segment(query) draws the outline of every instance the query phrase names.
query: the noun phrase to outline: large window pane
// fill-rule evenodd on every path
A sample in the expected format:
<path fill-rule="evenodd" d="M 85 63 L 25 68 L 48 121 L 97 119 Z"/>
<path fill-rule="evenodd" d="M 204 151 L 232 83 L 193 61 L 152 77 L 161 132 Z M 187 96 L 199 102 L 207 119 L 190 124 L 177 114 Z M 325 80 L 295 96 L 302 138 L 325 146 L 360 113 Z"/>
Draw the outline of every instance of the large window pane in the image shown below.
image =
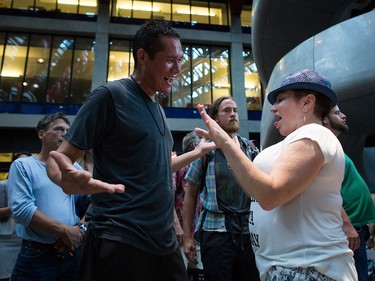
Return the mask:
<path fill-rule="evenodd" d="M 112 14 L 113 16 L 118 17 L 131 18 L 132 16 L 132 0 L 118 0 L 114 2 Z"/>
<path fill-rule="evenodd" d="M 228 25 L 228 20 L 227 5 L 224 3 L 209 2 L 210 8 L 210 24 L 219 25 Z"/>
<path fill-rule="evenodd" d="M 9 34 L 6 43 L 2 67 L 1 71 L 0 90 L 2 92 L 3 100 L 8 101 L 22 101 L 22 85 L 24 76 L 26 59 L 27 51 L 28 35 L 24 34 Z"/>
<path fill-rule="evenodd" d="M 222 96 L 226 96 L 231 95 L 229 56 L 229 51 L 227 48 L 219 47 L 197 46 L 193 46 L 183 45 L 183 52 L 184 50 L 182 69 L 181 73 L 176 80 L 171 95 L 172 100 L 171 107 L 194 107 L 200 103 L 209 105 L 216 99 Z"/>
<path fill-rule="evenodd" d="M 256 66 L 254 62 L 252 54 L 250 50 L 244 50 L 243 54 L 244 60 L 244 70 L 245 88 L 247 103 L 248 110 L 262 110 L 262 103 L 261 86 Z"/>
<path fill-rule="evenodd" d="M 1 1 L 0 2 L 0 8 L 11 8 L 12 0 L 3 0 Z"/>
<path fill-rule="evenodd" d="M 13 0 L 13 3 L 12 8 L 15 9 L 29 10 L 33 10 L 34 8 L 34 0 Z"/>
<path fill-rule="evenodd" d="M 111 40 L 110 45 L 109 57 L 108 72 L 107 80 L 110 81 L 118 80 L 119 79 L 129 77 L 133 71 L 134 67 L 134 62 L 131 50 L 130 41 L 124 40 Z"/>
<path fill-rule="evenodd" d="M 78 0 L 57 0 L 58 4 L 58 10 L 63 13 L 74 13 L 74 14 L 78 13 Z"/>
<path fill-rule="evenodd" d="M 196 47 L 192 47 L 192 84 L 193 88 L 192 92 L 194 107 L 198 104 L 211 104 L 212 97 L 211 94 L 211 73 L 210 68 L 211 70 L 210 57 L 210 51 L 208 47 L 198 47 L 194 46 Z"/>
<path fill-rule="evenodd" d="M 30 47 L 28 53 L 27 66 L 26 71 L 26 75 L 23 84 L 23 102 L 37 102 L 41 103 L 46 102 L 46 89 L 48 73 L 48 65 L 50 56 L 51 40 L 51 36 L 31 35 L 30 43 Z"/>
<path fill-rule="evenodd" d="M 229 57 L 229 53 L 228 49 L 224 48 L 217 48 L 212 47 L 211 50 L 211 55 L 212 65 L 211 69 L 212 73 L 213 95 L 213 101 L 223 96 L 228 96 L 231 94 L 230 77 Z"/>
<path fill-rule="evenodd" d="M 191 21 L 190 16 L 190 1 L 188 0 L 174 0 L 172 3 L 172 21 L 179 22 L 189 22 Z"/>
<path fill-rule="evenodd" d="M 92 74 L 94 58 L 94 44 L 93 39 L 89 38 L 77 38 L 75 41 L 75 45 L 73 63 L 73 67 L 72 80 L 70 94 L 69 103 L 75 104 L 79 104 L 87 98 L 91 91 Z"/>
<path fill-rule="evenodd" d="M 53 38 L 53 46 L 51 60 L 49 67 L 49 80 L 47 92 L 47 102 L 52 103 L 68 103 L 69 99 L 71 76 L 71 68 L 73 56 L 73 46 L 74 40 L 70 37 L 63 37 L 59 36 Z"/>
<path fill-rule="evenodd" d="M 95 0 L 80 0 L 79 3 L 79 8 L 78 12 L 79 14 L 92 15 L 96 15 L 97 13 L 97 1 Z"/>
<path fill-rule="evenodd" d="M 188 46 L 183 46 L 183 55 L 182 68 L 181 73 L 175 81 L 175 85 L 172 89 L 171 98 L 172 96 L 172 107 L 192 107 L 191 83 L 191 67 L 190 52 L 191 48 Z"/>
<path fill-rule="evenodd" d="M 152 18 L 151 17 L 152 7 L 152 3 L 149 1 L 133 1 L 133 7 L 132 5 L 133 13 L 133 18 L 146 19 Z"/>
<path fill-rule="evenodd" d="M 241 26 L 244 27 L 250 28 L 252 24 L 252 7 L 247 5 L 244 5 L 242 9 L 241 16 Z"/>
<path fill-rule="evenodd" d="M 153 2 L 153 18 L 156 19 L 170 21 L 171 19 L 171 1 L 169 0 L 160 0 L 156 2 Z"/>
<path fill-rule="evenodd" d="M 56 10 L 57 6 L 57 1 L 55 0 L 36 0 L 36 4 L 35 9 L 41 11 L 41 10 L 52 11 Z"/>
<path fill-rule="evenodd" d="M 209 15 L 208 2 L 196 1 L 191 1 L 191 19 L 193 23 L 205 24 L 209 24 Z"/>

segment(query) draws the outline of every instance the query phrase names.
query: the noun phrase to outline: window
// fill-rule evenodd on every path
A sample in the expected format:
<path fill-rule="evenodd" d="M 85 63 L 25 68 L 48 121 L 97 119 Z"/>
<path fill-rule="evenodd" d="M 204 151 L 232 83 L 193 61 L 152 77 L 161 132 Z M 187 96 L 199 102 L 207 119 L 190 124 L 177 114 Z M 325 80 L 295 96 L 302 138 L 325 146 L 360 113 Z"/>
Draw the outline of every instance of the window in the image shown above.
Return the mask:
<path fill-rule="evenodd" d="M 22 10 L 34 12 L 56 12 L 76 14 L 81 14 L 89 16 L 97 15 L 97 0 L 0 0 L 0 8 L 6 8 Z"/>
<path fill-rule="evenodd" d="M 244 63 L 244 68 L 245 90 L 248 110 L 253 110 L 262 111 L 262 103 L 261 86 L 256 66 L 254 62 L 251 50 L 246 49 L 243 51 Z"/>
<path fill-rule="evenodd" d="M 215 47 L 217 48 L 211 48 L 211 59 L 212 65 L 211 70 L 212 74 L 213 94 L 213 101 L 223 96 L 227 96 L 231 95 L 230 79 L 229 54 L 229 50 L 225 48 L 221 48 Z"/>
<path fill-rule="evenodd" d="M 23 102 L 37 102 L 41 103 L 46 102 L 46 94 L 48 71 L 48 64 L 50 60 L 51 36 L 35 35 L 30 35 L 30 44 L 28 52 L 26 68 L 26 73 L 25 78 L 23 82 Z"/>
<path fill-rule="evenodd" d="M 18 102 L 23 100 L 23 86 L 25 71 L 27 49 L 29 38 L 28 34 L 9 34 L 5 41 L 4 52 L 3 62 L 1 70 L 0 91 L 2 100 L 7 101 Z"/>
<path fill-rule="evenodd" d="M 228 26 L 228 20 L 227 5 L 226 1 L 220 1 L 216 2 L 191 0 L 165 0 L 147 1 L 125 0 L 113 0 L 113 5 L 112 16 L 116 17 L 132 19 L 147 19 L 151 18 L 172 21 L 178 23 L 189 23 L 193 25 L 198 24 L 211 25 Z"/>
<path fill-rule="evenodd" d="M 231 95 L 229 59 L 229 50 L 225 48 L 219 47 L 201 46 L 183 45 L 184 54 L 183 59 L 182 71 L 177 80 L 175 85 L 172 89 L 171 98 L 171 107 L 182 107 L 193 108 L 200 103 L 209 105 L 216 99 L 224 95 Z"/>
<path fill-rule="evenodd" d="M 163 94 L 159 94 L 159 100 L 162 106 L 166 107 L 183 108 L 192 108 L 201 103 L 209 105 L 216 99 L 225 95 L 231 95 L 230 74 L 229 49 L 222 47 L 184 45 L 183 46 L 182 71 L 175 81 L 171 93 Z M 133 72 L 134 66 L 134 62 L 131 49 L 131 41 L 123 40 L 110 40 L 109 60 L 107 80 L 111 81 L 127 77 Z"/>
<path fill-rule="evenodd" d="M 133 71 L 134 67 L 134 63 L 133 56 L 131 50 L 131 41 L 123 40 L 110 40 L 109 56 L 108 71 L 107 80 L 110 81 L 117 80 L 123 78 L 129 77 Z"/>
<path fill-rule="evenodd" d="M 91 91 L 92 73 L 93 69 L 94 55 L 94 44 L 93 39 L 89 38 L 76 38 L 75 41 L 73 58 L 72 73 L 72 80 L 70 94 L 69 103 L 78 104 L 85 100 L 89 95 Z"/>
<path fill-rule="evenodd" d="M 241 19 L 241 25 L 244 30 L 251 30 L 252 22 L 252 6 L 244 5 L 242 6 Z"/>
<path fill-rule="evenodd" d="M 92 71 L 94 56 L 93 50 L 94 42 L 92 38 L 79 38 L 60 36 L 9 33 L 0 33 L 0 50 L 4 57 L 1 57 L 2 62 L 0 72 L 0 101 L 30 103 L 47 103 L 70 104 L 79 104 L 87 97 L 91 90 Z"/>

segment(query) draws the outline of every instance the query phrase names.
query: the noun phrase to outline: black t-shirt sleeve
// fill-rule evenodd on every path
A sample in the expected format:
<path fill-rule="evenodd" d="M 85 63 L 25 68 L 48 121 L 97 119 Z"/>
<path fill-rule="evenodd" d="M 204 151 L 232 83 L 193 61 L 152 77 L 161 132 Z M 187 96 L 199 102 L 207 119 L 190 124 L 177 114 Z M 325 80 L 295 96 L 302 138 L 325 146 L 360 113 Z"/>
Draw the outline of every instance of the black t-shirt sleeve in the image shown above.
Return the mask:
<path fill-rule="evenodd" d="M 85 101 L 78 112 L 66 137 L 66 140 L 81 149 L 85 150 L 93 148 L 103 141 L 105 137 L 114 127 L 116 120 L 115 108 L 112 96 L 107 88 L 103 85 L 95 89 Z"/>

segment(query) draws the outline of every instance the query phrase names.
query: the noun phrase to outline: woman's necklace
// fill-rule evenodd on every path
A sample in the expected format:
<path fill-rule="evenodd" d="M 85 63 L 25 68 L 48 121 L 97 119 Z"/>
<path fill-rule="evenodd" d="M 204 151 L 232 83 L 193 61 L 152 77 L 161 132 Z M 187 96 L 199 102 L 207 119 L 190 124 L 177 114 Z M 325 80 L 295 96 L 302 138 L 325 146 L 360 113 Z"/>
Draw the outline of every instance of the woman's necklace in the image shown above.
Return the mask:
<path fill-rule="evenodd" d="M 155 98 L 155 102 L 151 101 L 151 100 L 140 86 L 138 82 L 134 79 L 132 75 L 131 74 L 131 79 L 134 81 L 141 91 L 141 96 L 143 100 L 157 127 L 161 135 L 164 136 L 165 134 L 166 129 L 164 116 L 161 110 L 161 107 L 158 101 L 158 99 L 156 95 Z M 150 101 L 156 104 L 158 111 L 159 115 L 157 118 L 154 114 L 152 109 L 149 104 Z M 159 123 L 157 119 L 160 119 L 158 118 L 159 116 L 162 124 L 162 127 Z M 148 99 L 149 101 L 146 100 Z"/>

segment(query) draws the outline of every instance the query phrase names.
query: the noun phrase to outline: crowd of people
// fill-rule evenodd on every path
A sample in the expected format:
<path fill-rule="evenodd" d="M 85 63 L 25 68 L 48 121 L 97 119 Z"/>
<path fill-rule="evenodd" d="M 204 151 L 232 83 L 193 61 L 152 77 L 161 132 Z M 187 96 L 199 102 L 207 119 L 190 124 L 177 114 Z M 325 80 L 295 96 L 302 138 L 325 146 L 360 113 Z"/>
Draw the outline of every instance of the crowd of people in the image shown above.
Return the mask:
<path fill-rule="evenodd" d="M 240 128 L 236 101 L 231 97 L 221 97 L 214 101 L 208 114 L 203 104 L 196 106 L 207 129 L 197 128 L 183 139 L 183 154 L 172 157 L 173 140 L 163 109 L 158 102 L 158 93 L 169 93 L 174 81 L 181 71 L 183 52 L 179 34 L 165 21 L 148 20 L 135 34 L 133 42 L 134 73 L 129 77 L 98 86 L 85 101 L 71 124 L 63 113 L 48 114 L 39 121 L 36 130 L 42 145 L 39 155 L 24 154 L 12 162 L 8 180 L 1 184 L 0 213 L 1 223 L 0 236 L 0 280 L 70 280 L 188 281 L 188 267 L 196 267 L 204 271 L 204 280 L 247 280 L 276 281 L 319 280 L 360 281 L 367 280 L 366 243 L 370 235 L 369 226 L 375 222 L 375 206 L 367 186 L 350 159 L 344 152 L 337 136 L 348 129 L 345 116 L 339 109 L 337 96 L 328 79 L 314 70 L 304 69 L 286 76 L 280 87 L 268 93 L 267 98 L 275 118 L 275 127 L 285 139 L 259 152 L 254 142 L 237 134 Z M 4 223 L 11 221 L 13 227 L 6 233 L 2 234 Z"/>

